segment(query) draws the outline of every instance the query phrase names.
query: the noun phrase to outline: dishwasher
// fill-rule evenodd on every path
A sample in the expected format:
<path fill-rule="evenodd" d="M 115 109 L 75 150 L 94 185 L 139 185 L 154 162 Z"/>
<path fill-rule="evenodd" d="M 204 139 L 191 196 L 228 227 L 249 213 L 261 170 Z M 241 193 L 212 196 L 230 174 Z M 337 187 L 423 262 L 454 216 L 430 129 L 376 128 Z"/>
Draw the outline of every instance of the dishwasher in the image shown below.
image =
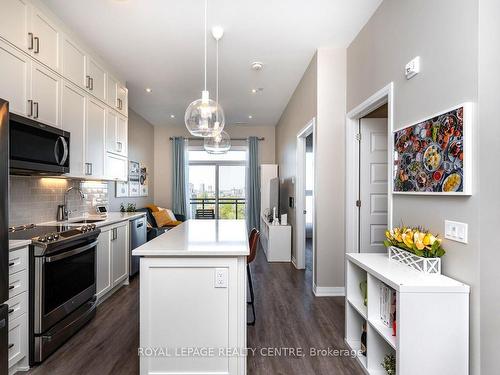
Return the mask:
<path fill-rule="evenodd" d="M 146 243 L 147 233 L 147 229 L 146 220 L 145 216 L 138 218 L 130 221 L 130 230 L 129 263 L 129 276 L 132 276 L 139 272 L 140 257 L 136 256 L 132 256 L 132 250 Z"/>

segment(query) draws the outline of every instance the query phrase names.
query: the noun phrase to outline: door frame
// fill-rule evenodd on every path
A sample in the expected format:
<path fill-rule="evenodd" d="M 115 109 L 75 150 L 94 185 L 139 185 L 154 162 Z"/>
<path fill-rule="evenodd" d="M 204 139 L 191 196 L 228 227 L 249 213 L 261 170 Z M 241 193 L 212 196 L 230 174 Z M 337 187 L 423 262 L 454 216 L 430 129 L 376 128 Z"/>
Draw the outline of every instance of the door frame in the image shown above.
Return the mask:
<path fill-rule="evenodd" d="M 306 197 L 305 193 L 306 183 L 305 175 L 306 171 L 306 137 L 313 133 L 313 163 L 314 187 L 312 196 L 313 206 L 312 220 L 313 230 L 312 257 L 312 282 L 314 287 L 315 274 L 316 270 L 315 264 L 316 258 L 316 201 L 315 194 L 317 183 L 317 141 L 316 120 L 314 116 L 297 134 L 296 160 L 297 166 L 297 174 L 295 188 L 296 205 L 295 203 L 296 223 L 295 238 L 296 240 L 297 258 L 292 257 L 292 262 L 297 269 L 305 269 L 306 265 L 305 256 L 305 246 L 306 238 L 305 234 L 306 228 L 305 216 L 304 212 L 306 205 L 305 201 Z"/>
<path fill-rule="evenodd" d="M 347 115 L 346 120 L 346 164 L 345 223 L 346 252 L 359 252 L 359 207 L 356 206 L 359 192 L 359 150 L 360 144 L 358 136 L 359 126 L 359 120 L 363 117 L 384 104 L 388 105 L 387 143 L 388 147 L 387 159 L 388 163 L 388 190 L 387 194 L 388 204 L 388 227 L 392 229 L 393 223 L 393 180 L 392 176 L 393 172 L 393 150 L 394 110 L 394 83 L 391 82 L 350 111 Z"/>

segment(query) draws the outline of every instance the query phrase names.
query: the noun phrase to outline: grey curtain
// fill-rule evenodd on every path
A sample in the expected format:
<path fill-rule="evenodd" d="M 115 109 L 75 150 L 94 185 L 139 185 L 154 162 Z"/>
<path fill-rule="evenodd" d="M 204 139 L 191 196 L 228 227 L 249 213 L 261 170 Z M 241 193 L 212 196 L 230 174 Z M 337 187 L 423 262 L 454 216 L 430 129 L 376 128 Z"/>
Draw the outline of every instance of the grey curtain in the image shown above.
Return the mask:
<path fill-rule="evenodd" d="M 175 137 L 172 142 L 173 156 L 173 181 L 172 192 L 173 196 L 172 199 L 173 205 L 172 209 L 174 213 L 184 215 L 189 219 L 188 200 L 188 166 L 187 145 L 187 141 L 182 137 Z"/>
<path fill-rule="evenodd" d="M 249 137 L 248 142 L 248 149 L 246 177 L 246 217 L 247 227 L 249 231 L 253 228 L 259 229 L 260 225 L 260 174 L 258 137 Z"/>

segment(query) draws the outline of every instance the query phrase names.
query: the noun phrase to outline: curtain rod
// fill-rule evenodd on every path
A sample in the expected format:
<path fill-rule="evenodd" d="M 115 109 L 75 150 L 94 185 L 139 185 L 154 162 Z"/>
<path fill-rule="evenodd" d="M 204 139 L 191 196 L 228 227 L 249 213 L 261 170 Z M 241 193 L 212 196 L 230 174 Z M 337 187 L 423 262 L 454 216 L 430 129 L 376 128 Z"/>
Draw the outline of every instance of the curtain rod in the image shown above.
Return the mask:
<path fill-rule="evenodd" d="M 182 137 L 186 140 L 191 141 L 203 141 L 203 138 L 199 137 Z M 249 139 L 247 138 L 231 138 L 231 141 L 246 141 Z M 260 137 L 256 139 L 259 141 L 264 141 L 265 139 L 264 137 Z M 170 140 L 174 140 L 174 137 L 169 137 Z"/>

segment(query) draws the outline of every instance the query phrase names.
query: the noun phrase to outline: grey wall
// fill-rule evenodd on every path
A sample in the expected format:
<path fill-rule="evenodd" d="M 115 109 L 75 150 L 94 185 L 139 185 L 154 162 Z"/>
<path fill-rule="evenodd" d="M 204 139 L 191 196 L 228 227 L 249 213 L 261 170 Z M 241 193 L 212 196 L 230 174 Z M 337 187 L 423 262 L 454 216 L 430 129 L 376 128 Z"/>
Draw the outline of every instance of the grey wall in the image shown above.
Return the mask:
<path fill-rule="evenodd" d="M 155 164 L 154 153 L 154 127 L 148 122 L 129 107 L 128 130 L 128 157 L 130 161 L 144 162 L 148 168 L 148 172 L 149 186 L 148 184 L 149 193 L 147 197 L 143 197 L 115 198 L 115 182 L 109 182 L 109 201 L 110 211 L 119 211 L 122 201 L 125 206 L 129 203 L 134 203 L 138 209 L 154 202 L 155 193 L 154 184 L 154 168 Z"/>
<path fill-rule="evenodd" d="M 166 126 L 156 126 L 154 129 L 155 188 L 155 203 L 160 206 L 167 207 L 172 207 L 172 147 L 170 137 L 178 136 L 189 137 L 190 135 L 185 126 L 164 125 Z M 246 138 L 250 136 L 265 137 L 264 141 L 259 142 L 259 153 L 260 163 L 269 163 L 273 164 L 275 161 L 275 128 L 272 126 L 246 126 L 226 125 L 224 130 L 227 131 L 231 138 Z M 232 144 L 246 144 L 246 142 L 232 142 Z M 202 142 L 191 142 L 202 146 Z"/>
<path fill-rule="evenodd" d="M 500 260 L 500 252 L 497 238 L 500 222 L 500 201 L 499 197 L 500 189 L 500 176 L 498 165 L 500 158 L 500 128 L 499 124 L 500 112 L 498 93 L 500 86 L 500 25 L 499 21 L 500 13 L 500 2 L 496 0 L 479 0 L 479 17 L 480 21 L 479 32 L 479 125 L 480 195 L 480 227 L 481 231 L 480 276 L 481 293 L 480 306 L 481 329 L 480 334 L 481 346 L 481 373 L 485 375 L 499 373 L 498 346 L 500 339 L 500 290 L 498 286 L 498 280 Z"/>
<path fill-rule="evenodd" d="M 462 0 L 445 0 L 437 1 L 417 0 L 413 1 L 385 0 L 349 47 L 347 53 L 347 110 L 349 111 L 390 82 L 394 81 L 394 126 L 399 128 L 465 101 L 478 102 L 478 1 Z M 469 223 L 469 241 L 467 245 L 449 241 L 444 242 L 447 253 L 443 259 L 443 273 L 471 285 L 471 374 L 479 374 L 479 249 L 480 201 L 478 191 L 478 140 L 475 136 L 474 175 L 474 194 L 470 197 L 394 196 L 394 223 L 404 222 L 409 225 L 423 225 L 436 233 L 443 233 L 445 218 Z M 403 74 L 405 64 L 415 56 L 421 56 L 422 72 L 408 82 Z M 477 134 L 477 120 L 472 131 Z"/>

